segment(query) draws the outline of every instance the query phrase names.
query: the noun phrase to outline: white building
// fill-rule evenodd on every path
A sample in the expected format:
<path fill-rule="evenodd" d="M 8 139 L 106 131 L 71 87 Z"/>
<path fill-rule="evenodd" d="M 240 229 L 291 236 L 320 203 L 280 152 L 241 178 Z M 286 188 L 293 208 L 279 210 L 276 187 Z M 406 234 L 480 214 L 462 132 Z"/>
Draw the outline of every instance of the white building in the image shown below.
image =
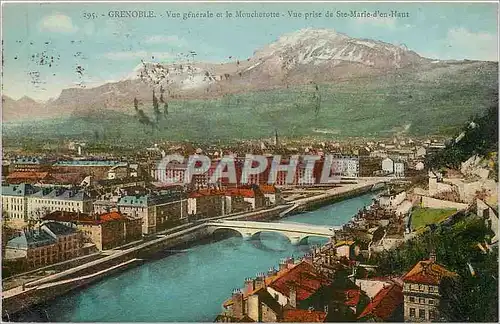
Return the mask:
<path fill-rule="evenodd" d="M 416 154 L 415 152 L 416 157 L 424 157 L 426 154 L 426 149 L 423 147 L 418 147 L 416 150 Z"/>
<path fill-rule="evenodd" d="M 379 202 L 380 206 L 387 208 L 393 209 L 395 208 L 405 200 L 407 196 L 406 192 L 404 190 L 400 190 L 398 191 L 385 193 L 379 196 Z"/>
<path fill-rule="evenodd" d="M 382 160 L 382 162 L 381 167 L 384 174 L 390 174 L 394 173 L 394 162 L 393 160 L 389 158 L 386 158 Z"/>
<path fill-rule="evenodd" d="M 27 184 L 20 184 L 18 185 L 12 185 L 2 186 L 2 211 L 7 213 L 8 216 L 15 225 L 23 226 L 31 218 L 35 219 L 44 216 L 44 212 L 49 212 L 57 210 L 70 211 L 79 211 L 83 213 L 87 213 L 92 211 L 93 207 L 91 198 L 83 191 L 78 191 L 61 188 L 45 188 L 39 189 Z"/>
<path fill-rule="evenodd" d="M 349 177 L 358 177 L 359 173 L 359 157 L 343 156 L 335 156 L 332 161 L 331 167 L 334 176 Z"/>
<path fill-rule="evenodd" d="M 394 165 L 394 175 L 397 177 L 404 177 L 404 168 L 405 170 L 404 163 L 402 162 L 395 162 Z"/>
<path fill-rule="evenodd" d="M 415 165 L 415 170 L 419 170 L 417 171 L 423 170 L 425 166 L 423 162 L 417 162 Z"/>
<path fill-rule="evenodd" d="M 2 186 L 2 190 L 1 194 L 2 198 L 2 213 L 3 217 L 8 217 L 10 221 L 16 226 L 23 226 L 28 219 L 28 196 L 36 191 L 34 187 L 28 184 L 20 184 L 12 185 Z"/>
<path fill-rule="evenodd" d="M 86 213 L 92 212 L 93 208 L 93 202 L 90 196 L 85 191 L 60 188 L 53 189 L 49 188 L 43 188 L 29 196 L 28 195 L 27 208 L 28 216 L 37 217 L 41 216 L 45 212 L 50 212 L 58 210 L 63 211 L 68 211 Z"/>

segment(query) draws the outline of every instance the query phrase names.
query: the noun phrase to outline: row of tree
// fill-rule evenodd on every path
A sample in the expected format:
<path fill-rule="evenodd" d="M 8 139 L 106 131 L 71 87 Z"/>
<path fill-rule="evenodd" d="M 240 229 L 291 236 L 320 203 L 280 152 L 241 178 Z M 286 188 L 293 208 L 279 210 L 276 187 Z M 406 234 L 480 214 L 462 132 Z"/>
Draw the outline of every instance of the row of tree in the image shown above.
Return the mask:
<path fill-rule="evenodd" d="M 146 113 L 145 113 L 143 109 L 139 108 L 139 102 L 137 98 L 134 98 L 134 108 L 136 112 L 136 117 L 141 124 L 151 126 L 153 130 L 154 128 L 159 129 L 159 124 L 162 118 L 166 118 L 169 112 L 168 109 L 168 102 L 164 98 L 164 94 L 165 90 L 160 86 L 160 95 L 159 100 L 156 95 L 155 90 L 153 90 L 152 95 L 152 105 L 154 117 L 153 121 Z M 164 105 L 163 106 L 163 111 L 160 110 L 160 104 Z"/>

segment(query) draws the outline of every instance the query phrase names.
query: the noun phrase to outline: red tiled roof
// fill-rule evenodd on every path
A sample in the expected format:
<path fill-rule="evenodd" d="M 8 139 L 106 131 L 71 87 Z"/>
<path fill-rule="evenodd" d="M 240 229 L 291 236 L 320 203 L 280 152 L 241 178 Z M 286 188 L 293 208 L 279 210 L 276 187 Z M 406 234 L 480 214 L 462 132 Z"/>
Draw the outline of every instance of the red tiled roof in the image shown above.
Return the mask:
<path fill-rule="evenodd" d="M 77 173 L 53 173 L 52 176 L 56 182 L 60 183 L 64 183 L 79 184 L 85 179 L 85 174 Z"/>
<path fill-rule="evenodd" d="M 206 197 L 210 196 L 223 195 L 224 193 L 225 192 L 221 190 L 209 189 L 200 189 L 200 190 L 193 192 L 189 194 L 189 198 L 193 198 Z"/>
<path fill-rule="evenodd" d="M 93 224 L 98 225 L 106 222 L 115 221 L 122 221 L 127 219 L 120 213 L 115 211 L 98 215 L 92 216 L 87 213 L 83 213 L 63 211 L 54 211 L 43 217 L 43 220 L 47 220 L 65 222 L 73 222 L 80 223 Z"/>
<path fill-rule="evenodd" d="M 344 304 L 347 306 L 357 306 L 359 302 L 360 298 L 360 290 L 358 289 L 348 289 L 350 290 L 346 290 L 345 293 L 346 299 Z"/>
<path fill-rule="evenodd" d="M 284 311 L 284 317 L 283 322 L 324 322 L 326 317 L 326 313 L 322 311 L 317 311 L 298 309 L 289 309 Z"/>
<path fill-rule="evenodd" d="M 26 179 L 30 179 L 34 180 L 43 179 L 49 177 L 49 172 L 45 172 L 27 171 L 17 171 L 10 173 L 7 177 L 8 180 Z"/>
<path fill-rule="evenodd" d="M 97 216 L 98 218 L 101 222 L 105 222 L 119 220 L 125 220 L 126 218 L 120 213 L 116 211 L 112 211 L 114 212 L 111 212 L 103 214 Z"/>
<path fill-rule="evenodd" d="M 255 197 L 255 193 L 252 189 L 236 188 L 227 189 L 225 195 L 228 196 L 242 196 L 248 198 L 253 198 Z"/>
<path fill-rule="evenodd" d="M 265 283 L 266 287 L 270 285 L 271 283 L 284 276 L 291 269 L 287 269 L 282 272 L 281 271 L 276 274 L 277 275 L 267 276 L 265 278 Z M 244 298 L 246 298 L 250 295 L 252 295 L 257 292 L 260 288 L 259 289 L 255 289 L 249 292 L 245 289 L 244 292 Z M 227 307 L 233 304 L 233 303 L 232 299 L 227 299 L 223 304 L 224 307 Z"/>
<path fill-rule="evenodd" d="M 259 189 L 260 189 L 262 193 L 266 193 L 269 194 L 277 192 L 275 187 L 271 185 L 267 185 L 261 184 L 260 186 L 259 184 Z"/>
<path fill-rule="evenodd" d="M 403 292 L 402 291 L 402 287 L 396 284 L 391 285 L 382 289 L 373 299 L 366 307 L 363 311 L 358 317 L 358 319 L 371 315 L 386 321 L 390 318 L 398 306 L 402 304 L 404 300 Z"/>
<path fill-rule="evenodd" d="M 331 281 L 317 273 L 316 272 L 310 263 L 303 261 L 291 269 L 285 274 L 274 281 L 270 286 L 277 291 L 289 297 L 289 284 L 293 282 L 297 285 L 297 302 L 308 298 L 322 286 L 331 284 Z"/>
<path fill-rule="evenodd" d="M 456 273 L 449 271 L 441 265 L 438 264 L 433 261 L 428 260 L 418 262 L 403 278 L 404 283 L 405 282 L 420 283 L 425 284 L 438 285 L 443 277 L 447 276 L 452 277 L 457 275 Z"/>

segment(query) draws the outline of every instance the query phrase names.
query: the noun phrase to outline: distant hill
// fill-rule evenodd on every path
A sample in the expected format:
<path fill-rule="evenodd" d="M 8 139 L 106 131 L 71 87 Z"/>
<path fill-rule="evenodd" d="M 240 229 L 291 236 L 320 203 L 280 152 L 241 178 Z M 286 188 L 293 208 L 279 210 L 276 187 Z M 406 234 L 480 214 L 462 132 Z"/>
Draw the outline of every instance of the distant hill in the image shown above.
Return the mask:
<path fill-rule="evenodd" d="M 2 120 L 4 121 L 19 120 L 23 119 L 46 118 L 50 118 L 56 116 L 51 110 L 48 105 L 36 101 L 26 96 L 23 97 L 17 100 L 15 100 L 7 96 L 2 96 Z"/>
<path fill-rule="evenodd" d="M 165 65 L 144 62 L 138 65 L 125 80 L 89 89 L 65 89 L 58 98 L 44 105 L 4 100 L 4 136 L 31 136 L 18 127 L 28 128 L 33 132 L 55 137 L 95 134 L 95 130 L 101 130 L 111 138 L 118 136 L 132 139 L 158 137 L 175 139 L 250 138 L 270 136 L 275 128 L 284 136 L 383 136 L 403 132 L 416 135 L 431 134 L 450 134 L 473 114 L 487 108 L 492 99 L 492 91 L 498 88 L 498 63 L 474 61 L 443 61 L 427 59 L 408 49 L 379 41 L 353 38 L 330 30 L 306 29 L 280 37 L 276 42 L 256 51 L 248 60 L 216 64 L 187 62 Z M 139 99 L 139 108 L 152 118 L 152 92 L 154 88 L 158 97 L 162 88 L 169 113 L 153 132 L 149 126 L 138 124 L 133 103 L 134 98 Z M 39 117 L 60 118 L 39 123 Z"/>

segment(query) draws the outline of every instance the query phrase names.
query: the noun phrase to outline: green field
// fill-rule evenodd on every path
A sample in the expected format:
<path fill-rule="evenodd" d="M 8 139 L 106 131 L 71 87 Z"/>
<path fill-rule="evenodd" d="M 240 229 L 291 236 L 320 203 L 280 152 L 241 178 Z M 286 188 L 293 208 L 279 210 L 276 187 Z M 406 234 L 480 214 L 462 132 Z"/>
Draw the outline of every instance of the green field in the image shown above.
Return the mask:
<path fill-rule="evenodd" d="M 425 208 L 417 207 L 412 210 L 412 227 L 415 231 L 422 228 L 429 224 L 437 224 L 446 219 L 458 211 L 455 209 L 443 209 Z"/>

